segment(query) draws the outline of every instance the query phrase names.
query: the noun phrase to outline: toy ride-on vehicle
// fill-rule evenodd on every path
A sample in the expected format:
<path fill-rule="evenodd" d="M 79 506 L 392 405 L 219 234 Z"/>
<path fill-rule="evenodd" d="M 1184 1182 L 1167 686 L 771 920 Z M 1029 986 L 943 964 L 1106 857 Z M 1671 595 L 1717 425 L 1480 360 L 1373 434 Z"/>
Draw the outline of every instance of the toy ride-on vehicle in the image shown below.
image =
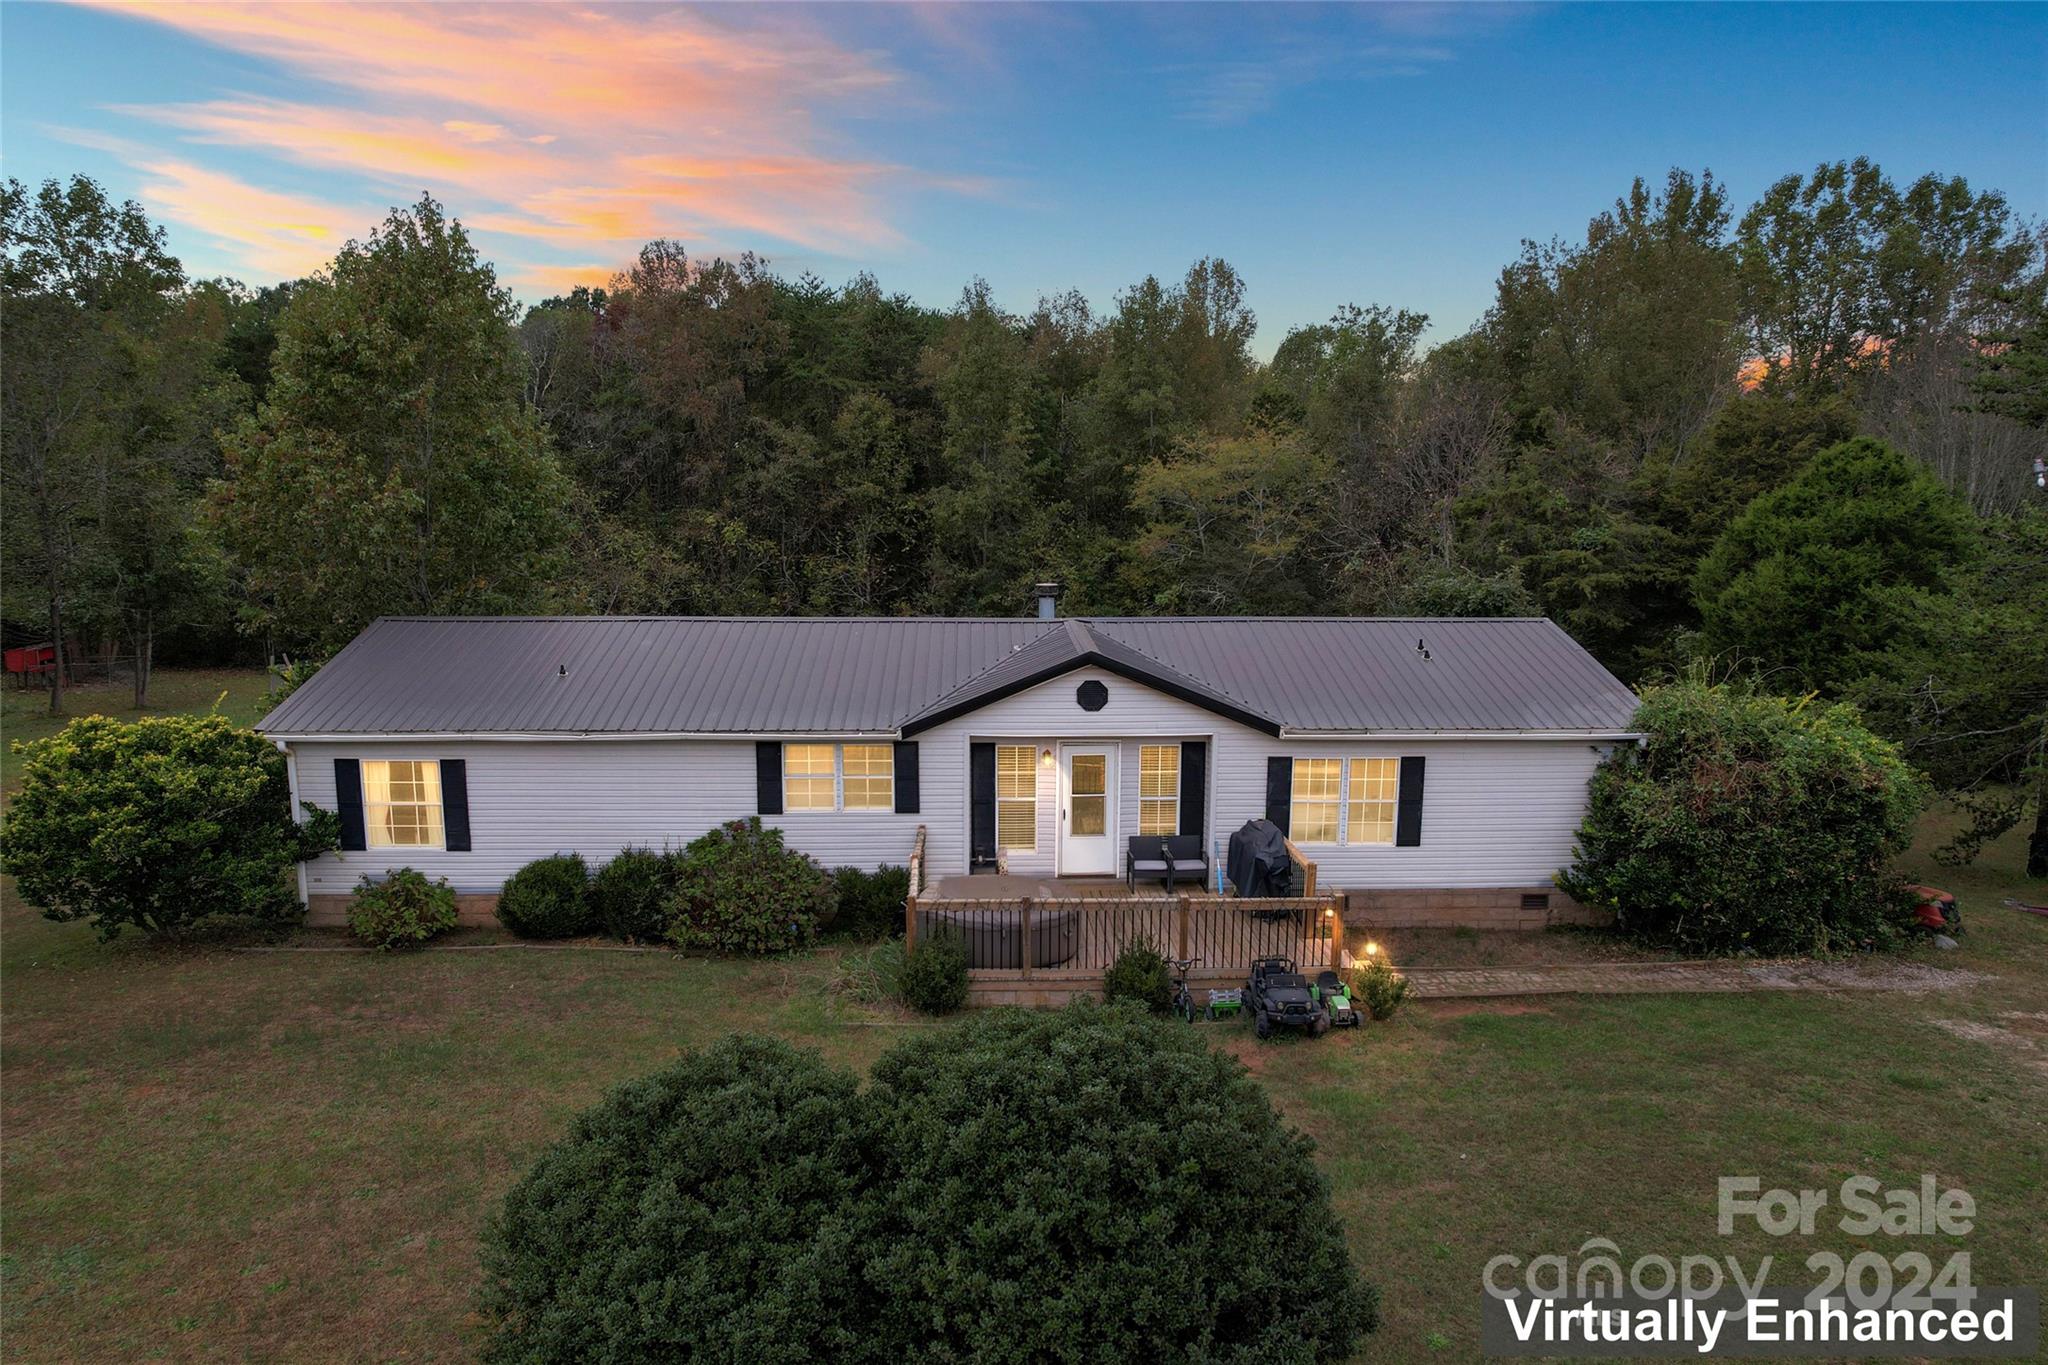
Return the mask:
<path fill-rule="evenodd" d="M 1324 970 L 1317 977 L 1313 993 L 1326 1012 L 1333 1027 L 1357 1027 L 1364 1019 L 1352 1001 L 1349 987 L 1335 970 Z"/>
<path fill-rule="evenodd" d="M 1245 991 L 1246 1007 L 1251 1011 L 1257 1036 L 1264 1039 L 1277 1027 L 1305 1028 L 1315 1037 L 1328 1031 L 1331 1016 L 1315 998 L 1306 977 L 1297 971 L 1291 958 L 1275 957 L 1254 960 Z"/>

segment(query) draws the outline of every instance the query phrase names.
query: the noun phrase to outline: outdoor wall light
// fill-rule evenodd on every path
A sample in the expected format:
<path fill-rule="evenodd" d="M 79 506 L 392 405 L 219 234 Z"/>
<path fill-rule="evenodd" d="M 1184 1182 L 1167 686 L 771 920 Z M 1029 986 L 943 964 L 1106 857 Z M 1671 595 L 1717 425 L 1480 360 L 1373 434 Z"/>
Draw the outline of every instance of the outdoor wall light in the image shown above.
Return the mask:
<path fill-rule="evenodd" d="M 1379 951 L 1379 945 L 1375 942 L 1369 940 L 1365 947 L 1366 954 L 1369 956 L 1376 956 Z"/>
<path fill-rule="evenodd" d="M 1054 765 L 1054 754 L 1052 748 L 1048 746 L 1042 749 L 1040 759 L 1041 767 L 1050 768 Z"/>

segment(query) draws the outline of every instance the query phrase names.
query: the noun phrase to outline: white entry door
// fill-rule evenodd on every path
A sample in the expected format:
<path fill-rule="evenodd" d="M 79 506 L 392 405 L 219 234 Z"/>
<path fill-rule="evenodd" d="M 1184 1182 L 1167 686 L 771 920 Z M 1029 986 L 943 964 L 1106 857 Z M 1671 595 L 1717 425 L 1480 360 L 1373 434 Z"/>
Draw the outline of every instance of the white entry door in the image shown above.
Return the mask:
<path fill-rule="evenodd" d="M 1114 745 L 1062 745 L 1061 750 L 1059 852 L 1057 875 L 1114 875 L 1120 868 L 1117 854 L 1116 749 Z"/>

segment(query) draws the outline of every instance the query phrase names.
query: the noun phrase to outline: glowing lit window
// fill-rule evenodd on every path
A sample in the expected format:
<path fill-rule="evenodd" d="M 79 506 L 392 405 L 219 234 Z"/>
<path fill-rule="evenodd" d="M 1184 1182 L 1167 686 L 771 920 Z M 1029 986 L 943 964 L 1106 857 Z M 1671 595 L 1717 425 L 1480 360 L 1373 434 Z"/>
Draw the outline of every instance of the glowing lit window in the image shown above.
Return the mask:
<path fill-rule="evenodd" d="M 843 808 L 849 810 L 894 810 L 893 771 L 893 746 L 882 745 L 845 745 L 842 750 Z"/>
<path fill-rule="evenodd" d="M 1034 746 L 998 745 L 996 752 L 997 842 L 1002 849 L 1014 851 L 1035 851 L 1037 827 L 1037 778 Z"/>
<path fill-rule="evenodd" d="M 1339 838 L 1343 761 L 1332 757 L 1294 760 L 1290 814 L 1290 836 L 1298 843 L 1336 844 Z"/>
<path fill-rule="evenodd" d="M 1399 783 L 1399 760 L 1394 758 L 1350 759 L 1346 842 L 1354 845 L 1393 844 L 1395 820 Z"/>
<path fill-rule="evenodd" d="M 441 787 L 438 761 L 428 760 L 405 761 L 363 761 L 361 768 L 364 791 L 365 832 L 370 847 L 441 847 L 444 843 Z"/>
<path fill-rule="evenodd" d="M 1141 745 L 1140 780 L 1140 811 L 1139 834 L 1144 835 L 1177 835 L 1180 780 L 1180 745 Z"/>
<path fill-rule="evenodd" d="M 828 744 L 788 744 L 783 747 L 784 763 L 785 809 L 790 811 L 831 810 L 836 808 L 835 746 Z"/>

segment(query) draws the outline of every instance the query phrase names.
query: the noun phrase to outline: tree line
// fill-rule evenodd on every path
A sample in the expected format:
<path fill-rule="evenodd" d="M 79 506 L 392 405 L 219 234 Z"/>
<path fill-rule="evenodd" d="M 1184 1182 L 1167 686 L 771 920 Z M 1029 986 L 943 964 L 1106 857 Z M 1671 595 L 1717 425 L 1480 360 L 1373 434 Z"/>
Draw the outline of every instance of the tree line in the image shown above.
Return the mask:
<path fill-rule="evenodd" d="M 1525 243 L 1470 331 L 1424 350 L 1425 315 L 1383 303 L 1343 303 L 1257 361 L 1244 279 L 1221 258 L 1130 285 L 1104 313 L 1070 290 L 1013 314 L 977 279 L 949 310 L 924 307 L 864 274 L 841 286 L 654 241 L 611 283 L 519 309 L 463 230 L 430 196 L 399 210 L 313 277 L 263 289 L 187 277 L 159 228 L 85 178 L 6 187 L 0 213 L 5 409 L 4 617 L 15 629 L 131 659 L 138 705 L 155 656 L 207 663 L 248 651 L 324 656 L 380 613 L 1019 613 L 1032 581 L 1060 579 L 1072 613 L 1547 614 L 1630 682 L 1701 662 L 1758 672 L 1777 690 L 1857 697 L 1962 791 L 2001 791 L 2042 773 L 2048 661 L 2039 467 L 2048 419 L 2042 234 L 1996 193 L 1933 174 L 1902 184 L 1860 159 L 1784 177 L 1739 214 L 1711 173 L 1636 182 L 1575 239 Z"/>

